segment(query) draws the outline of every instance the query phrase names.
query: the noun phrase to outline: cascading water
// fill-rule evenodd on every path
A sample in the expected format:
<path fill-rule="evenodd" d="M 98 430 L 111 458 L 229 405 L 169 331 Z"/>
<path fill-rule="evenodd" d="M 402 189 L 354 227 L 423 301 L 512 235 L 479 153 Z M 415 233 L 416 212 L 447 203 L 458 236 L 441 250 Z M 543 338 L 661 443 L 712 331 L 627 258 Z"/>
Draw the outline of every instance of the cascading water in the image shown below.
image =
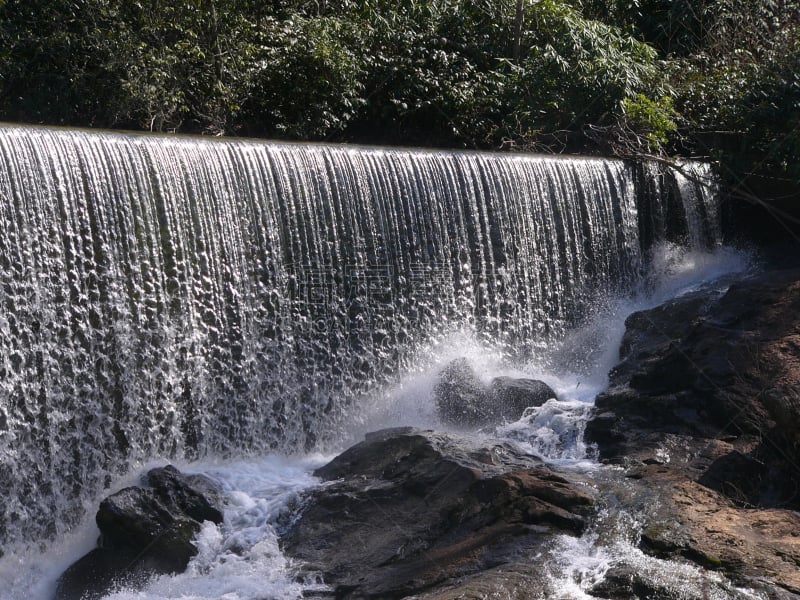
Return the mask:
<path fill-rule="evenodd" d="M 650 164 L 639 170 L 620 161 L 190 139 L 5 126 L 0 129 L 0 490 L 0 548 L 57 537 L 72 527 L 108 485 L 146 460 L 251 455 L 332 447 L 362 411 L 360 400 L 393 383 L 418 360 L 419 348 L 464 331 L 520 364 L 590 311 L 595 298 L 632 290 L 646 273 L 651 251 L 659 240 L 682 238 L 693 247 L 714 246 L 720 237 L 713 196 L 690 179 Z M 702 166 L 688 165 L 693 175 L 704 175 Z"/>

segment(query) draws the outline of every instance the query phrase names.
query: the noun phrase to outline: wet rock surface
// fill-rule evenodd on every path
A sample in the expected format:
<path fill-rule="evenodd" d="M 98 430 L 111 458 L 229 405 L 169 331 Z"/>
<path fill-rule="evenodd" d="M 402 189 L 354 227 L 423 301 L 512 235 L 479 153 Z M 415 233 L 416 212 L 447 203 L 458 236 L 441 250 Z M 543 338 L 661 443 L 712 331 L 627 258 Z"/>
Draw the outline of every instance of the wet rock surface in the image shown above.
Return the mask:
<path fill-rule="evenodd" d="M 726 293 L 696 293 L 669 302 L 654 309 L 633 314 L 626 322 L 627 330 L 621 347 L 621 363 L 611 372 L 611 386 L 596 399 L 596 417 L 587 430 L 588 437 L 598 443 L 602 458 L 628 457 L 644 460 L 663 450 L 669 436 L 691 440 L 723 440 L 753 459 L 768 458 L 788 475 L 796 476 L 800 453 L 800 269 L 765 273 L 733 285 Z M 800 502 L 797 489 L 781 491 L 772 487 L 782 473 L 764 473 L 762 489 L 741 500 L 753 503 L 784 504 Z M 731 474 L 745 463 L 731 456 L 733 470 L 721 464 L 716 467 Z M 744 469 L 750 473 L 755 464 Z"/>
<path fill-rule="evenodd" d="M 101 535 L 96 548 L 70 566 L 57 581 L 56 600 L 87 600 L 104 596 L 115 586 L 123 585 L 135 588 L 155 574 L 182 572 L 197 551 L 192 541 L 204 521 L 219 523 L 223 521 L 221 491 L 213 481 L 200 475 L 185 475 L 170 465 L 148 471 L 140 487 L 128 487 L 110 496 L 101 502 L 96 518 Z"/>
<path fill-rule="evenodd" d="M 611 387 L 597 398 L 595 414 L 586 429 L 587 440 L 597 444 L 602 460 L 622 466 L 632 486 L 631 503 L 639 506 L 643 524 L 641 547 L 653 555 L 668 557 L 681 556 L 747 584 L 761 581 L 773 596 L 800 594 L 800 435 L 800 269 L 768 272 L 736 283 L 724 292 L 706 291 L 691 294 L 628 317 L 620 364 L 611 372 Z"/>
<path fill-rule="evenodd" d="M 442 371 L 434 390 L 434 398 L 439 416 L 443 423 L 466 428 L 472 428 L 518 420 L 527 408 L 540 406 L 552 398 L 556 398 L 556 394 L 547 384 L 538 380 L 503 376 L 494 378 L 488 385 L 484 384 L 465 358 L 461 358 L 450 362 Z"/>
<path fill-rule="evenodd" d="M 534 577 L 514 570 L 513 565 L 534 555 L 537 549 L 555 533 L 579 534 L 586 527 L 586 515 L 594 501 L 589 489 L 571 482 L 510 444 L 410 428 L 377 431 L 315 473 L 329 483 L 310 495 L 301 516 L 281 539 L 287 554 L 303 561 L 309 571 L 321 573 L 325 581 L 334 588 L 336 598 L 398 598 L 429 591 L 439 586 L 502 568 L 523 578 Z"/>
<path fill-rule="evenodd" d="M 723 289 L 704 289 L 629 317 L 619 365 L 612 371 L 609 389 L 599 397 L 586 437 L 597 445 L 602 459 L 612 467 L 580 484 L 575 472 L 555 474 L 535 459 L 497 441 L 409 429 L 388 430 L 372 434 L 316 473 L 329 482 L 312 495 L 302 516 L 284 538 L 285 549 L 333 587 L 332 595 L 343 598 L 551 598 L 564 593 L 552 577 L 553 539 L 564 532 L 577 536 L 589 526 L 602 545 L 602 512 L 621 513 L 640 552 L 612 556 L 605 574 L 582 590 L 592 597 L 613 599 L 800 598 L 800 478 L 798 474 L 798 384 L 800 380 L 800 271 L 779 271 L 753 277 Z M 487 409 L 510 381 L 502 377 L 486 387 L 465 361 L 454 361 L 444 370 L 436 392 L 440 416 L 459 426 L 480 426 L 499 417 Z M 519 405 L 538 406 L 554 395 L 544 391 L 540 402 L 526 397 Z M 685 568 L 685 577 L 664 574 Z"/>

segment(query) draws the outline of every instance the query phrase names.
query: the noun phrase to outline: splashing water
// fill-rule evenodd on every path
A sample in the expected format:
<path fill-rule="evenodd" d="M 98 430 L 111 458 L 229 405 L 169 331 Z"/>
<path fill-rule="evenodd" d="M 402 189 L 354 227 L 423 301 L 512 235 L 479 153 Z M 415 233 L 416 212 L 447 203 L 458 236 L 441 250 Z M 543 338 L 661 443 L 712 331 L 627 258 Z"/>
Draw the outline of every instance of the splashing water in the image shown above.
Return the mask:
<path fill-rule="evenodd" d="M 629 288 L 643 270 L 633 173 L 622 161 L 308 145 L 143 136 L 3 126 L 0 130 L 0 372 L 0 491 L 7 502 L 0 506 L 0 546 L 20 540 L 50 539 L 67 531 L 106 486 L 138 464 L 158 457 L 256 456 L 270 451 L 291 452 L 336 446 L 360 411 L 360 402 L 408 372 L 422 350 L 462 329 L 508 354 L 521 353 L 564 330 L 600 291 Z"/>
<path fill-rule="evenodd" d="M 549 383 L 560 397 L 495 431 L 550 461 L 595 468 L 581 434 L 593 398 L 605 385 L 623 332 L 625 315 L 721 273 L 744 268 L 747 259 L 718 246 L 721 237 L 714 195 L 691 179 L 646 164 L 639 175 L 621 161 L 182 139 L 3 126 L 0 130 L 0 414 L 0 594 L 2 600 L 49 597 L 56 574 L 94 544 L 97 532 L 90 520 L 99 496 L 134 480 L 145 467 L 168 460 L 209 474 L 225 485 L 228 506 L 223 527 L 205 527 L 198 541 L 200 553 L 184 576 L 158 578 L 143 592 L 118 591 L 116 598 L 298 598 L 309 585 L 295 582 L 293 567 L 278 551 L 277 532 L 298 491 L 312 485 L 313 451 L 340 449 L 369 429 L 401 424 L 440 428 L 431 393 L 443 364 L 465 356 L 486 382 L 498 374 L 534 377 Z M 689 165 L 696 173 L 708 174 L 707 166 Z"/>
<path fill-rule="evenodd" d="M 592 600 L 598 597 L 597 591 L 593 596 L 590 592 L 616 570 L 623 576 L 634 576 L 638 579 L 640 588 L 658 589 L 672 600 L 766 600 L 766 596 L 752 590 L 735 587 L 720 574 L 703 569 L 689 563 L 663 560 L 644 554 L 637 546 L 636 541 L 639 525 L 629 515 L 606 512 L 597 516 L 595 527 L 580 537 L 559 536 L 550 552 L 547 575 L 553 590 L 552 596 L 561 600 Z M 598 528 L 607 527 L 607 522 L 612 522 L 614 531 L 602 541 Z"/>
<path fill-rule="evenodd" d="M 427 368 L 408 375 L 402 384 L 373 400 L 370 413 L 351 435 L 356 440 L 364 431 L 401 424 L 442 429 L 433 405 L 433 388 L 440 368 L 454 358 L 466 356 L 485 382 L 500 374 L 541 378 L 553 387 L 561 400 L 550 400 L 541 407 L 528 410 L 519 421 L 499 426 L 493 434 L 506 438 L 555 465 L 591 473 L 602 467 L 592 460 L 591 450 L 583 443 L 582 432 L 595 395 L 607 385 L 608 367 L 615 362 L 626 315 L 748 268 L 748 256 L 723 248 L 710 253 L 682 252 L 665 245 L 660 279 L 636 297 L 604 304 L 605 308 L 581 330 L 577 330 L 535 360 L 521 366 L 508 366 L 502 353 L 484 345 L 462 331 L 426 352 Z M 270 455 L 261 460 L 186 465 L 184 471 L 202 472 L 222 484 L 226 497 L 225 522 L 219 527 L 206 523 L 197 540 L 199 552 L 184 575 L 157 577 L 142 591 L 117 590 L 107 600 L 209 600 L 213 599 L 238 600 L 302 598 L 304 593 L 325 589 L 314 578 L 297 581 L 297 568 L 279 551 L 278 536 L 282 521 L 290 520 L 299 493 L 319 483 L 309 473 L 331 457 L 312 455 L 291 459 Z M 636 524 L 629 516 L 617 514 L 611 527 L 612 517 L 598 518 L 601 524 L 579 538 L 560 536 L 550 554 L 550 580 L 562 599 L 590 599 L 587 590 L 602 580 L 608 570 L 618 564 L 633 565 L 643 576 L 666 579 L 678 598 L 696 596 L 680 594 L 681 584 L 687 591 L 705 584 L 711 592 L 708 598 L 736 598 L 725 580 L 688 565 L 677 565 L 646 556 L 635 547 Z M 31 551 L 0 563 L 0 599 L 51 598 L 55 578 L 69 563 L 92 546 L 98 532 L 91 524 L 85 524 L 81 531 L 43 555 Z M 586 339 L 603 340 L 609 348 L 595 349 L 588 355 L 601 359 L 590 368 L 585 364 L 578 372 L 551 369 L 571 343 L 586 351 Z M 136 481 L 131 477 L 118 481 L 116 489 Z"/>
<path fill-rule="evenodd" d="M 168 599 L 199 600 L 253 600 L 302 598 L 304 590 L 319 590 L 325 588 L 311 578 L 298 583 L 294 566 L 281 552 L 277 535 L 296 512 L 300 493 L 319 483 L 310 471 L 327 462 L 332 456 L 314 455 L 292 458 L 271 455 L 256 461 L 238 461 L 215 464 L 194 463 L 181 468 L 186 473 L 202 473 L 220 484 L 225 499 L 224 522 L 218 526 L 206 521 L 195 541 L 198 551 L 184 574 L 155 577 L 143 590 L 131 591 L 120 589 L 106 597 L 110 600 L 164 600 Z M 80 532 L 61 541 L 58 548 L 42 554 L 31 552 L 18 555 L 15 560 L 0 561 L 0 600 L 52 598 L 57 577 L 71 562 L 94 546 L 99 531 L 90 523 L 85 523 Z M 138 477 L 122 481 L 118 488 L 137 483 Z M 155 466 L 149 464 L 142 473 Z"/>

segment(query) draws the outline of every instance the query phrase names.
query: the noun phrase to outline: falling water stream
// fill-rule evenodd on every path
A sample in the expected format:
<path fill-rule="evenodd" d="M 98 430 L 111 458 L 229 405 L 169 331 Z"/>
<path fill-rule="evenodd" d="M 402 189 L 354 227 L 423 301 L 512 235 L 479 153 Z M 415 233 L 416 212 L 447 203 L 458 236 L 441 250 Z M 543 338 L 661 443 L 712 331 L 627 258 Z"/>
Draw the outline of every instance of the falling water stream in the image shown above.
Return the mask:
<path fill-rule="evenodd" d="M 552 461 L 590 470 L 597 467 L 582 441 L 581 426 L 616 357 L 625 314 L 727 272 L 745 269 L 746 259 L 721 245 L 718 209 L 707 166 L 686 163 L 683 174 L 653 164 L 637 166 L 614 160 L 215 140 L 8 126 L 0 126 L 0 536 L 0 599 L 48 598 L 59 571 L 94 544 L 97 532 L 91 521 L 99 497 L 134 481 L 145 468 L 168 461 L 219 480 L 226 491 L 228 510 L 223 526 L 205 526 L 198 540 L 199 554 L 186 574 L 156 579 L 144 593 L 120 591 L 114 598 L 296 598 L 320 583 L 294 581 L 291 563 L 279 552 L 274 524 L 300 491 L 316 484 L 309 471 L 367 430 L 398 423 L 439 428 L 431 393 L 438 371 L 452 358 L 467 357 L 481 375 L 522 374 L 550 382 L 560 397 L 495 432 Z"/>

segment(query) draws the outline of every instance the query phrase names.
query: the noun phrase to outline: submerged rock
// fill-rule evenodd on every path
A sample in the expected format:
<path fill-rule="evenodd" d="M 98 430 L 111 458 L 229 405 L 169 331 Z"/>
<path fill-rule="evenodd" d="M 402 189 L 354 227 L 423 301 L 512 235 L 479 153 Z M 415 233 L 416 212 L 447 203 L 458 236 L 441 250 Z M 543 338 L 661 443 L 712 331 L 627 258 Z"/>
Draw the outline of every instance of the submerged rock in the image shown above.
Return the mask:
<path fill-rule="evenodd" d="M 311 494 L 300 517 L 281 538 L 286 553 L 305 562 L 307 570 L 320 573 L 340 598 L 399 598 L 448 584 L 491 568 L 515 563 L 521 554 L 537 548 L 554 533 L 578 534 L 585 528 L 585 513 L 594 501 L 590 493 L 509 444 L 408 428 L 378 431 L 315 472 L 330 483 Z"/>
<path fill-rule="evenodd" d="M 522 416 L 526 408 L 540 406 L 550 399 L 556 397 L 555 392 L 544 382 L 526 378 L 496 377 L 488 386 L 483 383 L 465 358 L 458 358 L 445 366 L 434 389 L 434 396 L 439 417 L 445 423 L 459 427 L 471 428 L 500 423 L 504 421 L 516 421 Z"/>
<path fill-rule="evenodd" d="M 101 533 L 97 547 L 72 565 L 62 574 L 57 583 L 56 600 L 87 600 L 103 596 L 116 586 L 138 587 L 154 574 L 182 572 L 197 551 L 192 541 L 204 520 L 219 523 L 223 521 L 221 490 L 212 480 L 200 475 L 184 475 L 171 465 L 149 471 L 144 479 L 145 487 L 131 487 L 123 489 L 102 501 L 96 516 L 96 521 Z"/>

